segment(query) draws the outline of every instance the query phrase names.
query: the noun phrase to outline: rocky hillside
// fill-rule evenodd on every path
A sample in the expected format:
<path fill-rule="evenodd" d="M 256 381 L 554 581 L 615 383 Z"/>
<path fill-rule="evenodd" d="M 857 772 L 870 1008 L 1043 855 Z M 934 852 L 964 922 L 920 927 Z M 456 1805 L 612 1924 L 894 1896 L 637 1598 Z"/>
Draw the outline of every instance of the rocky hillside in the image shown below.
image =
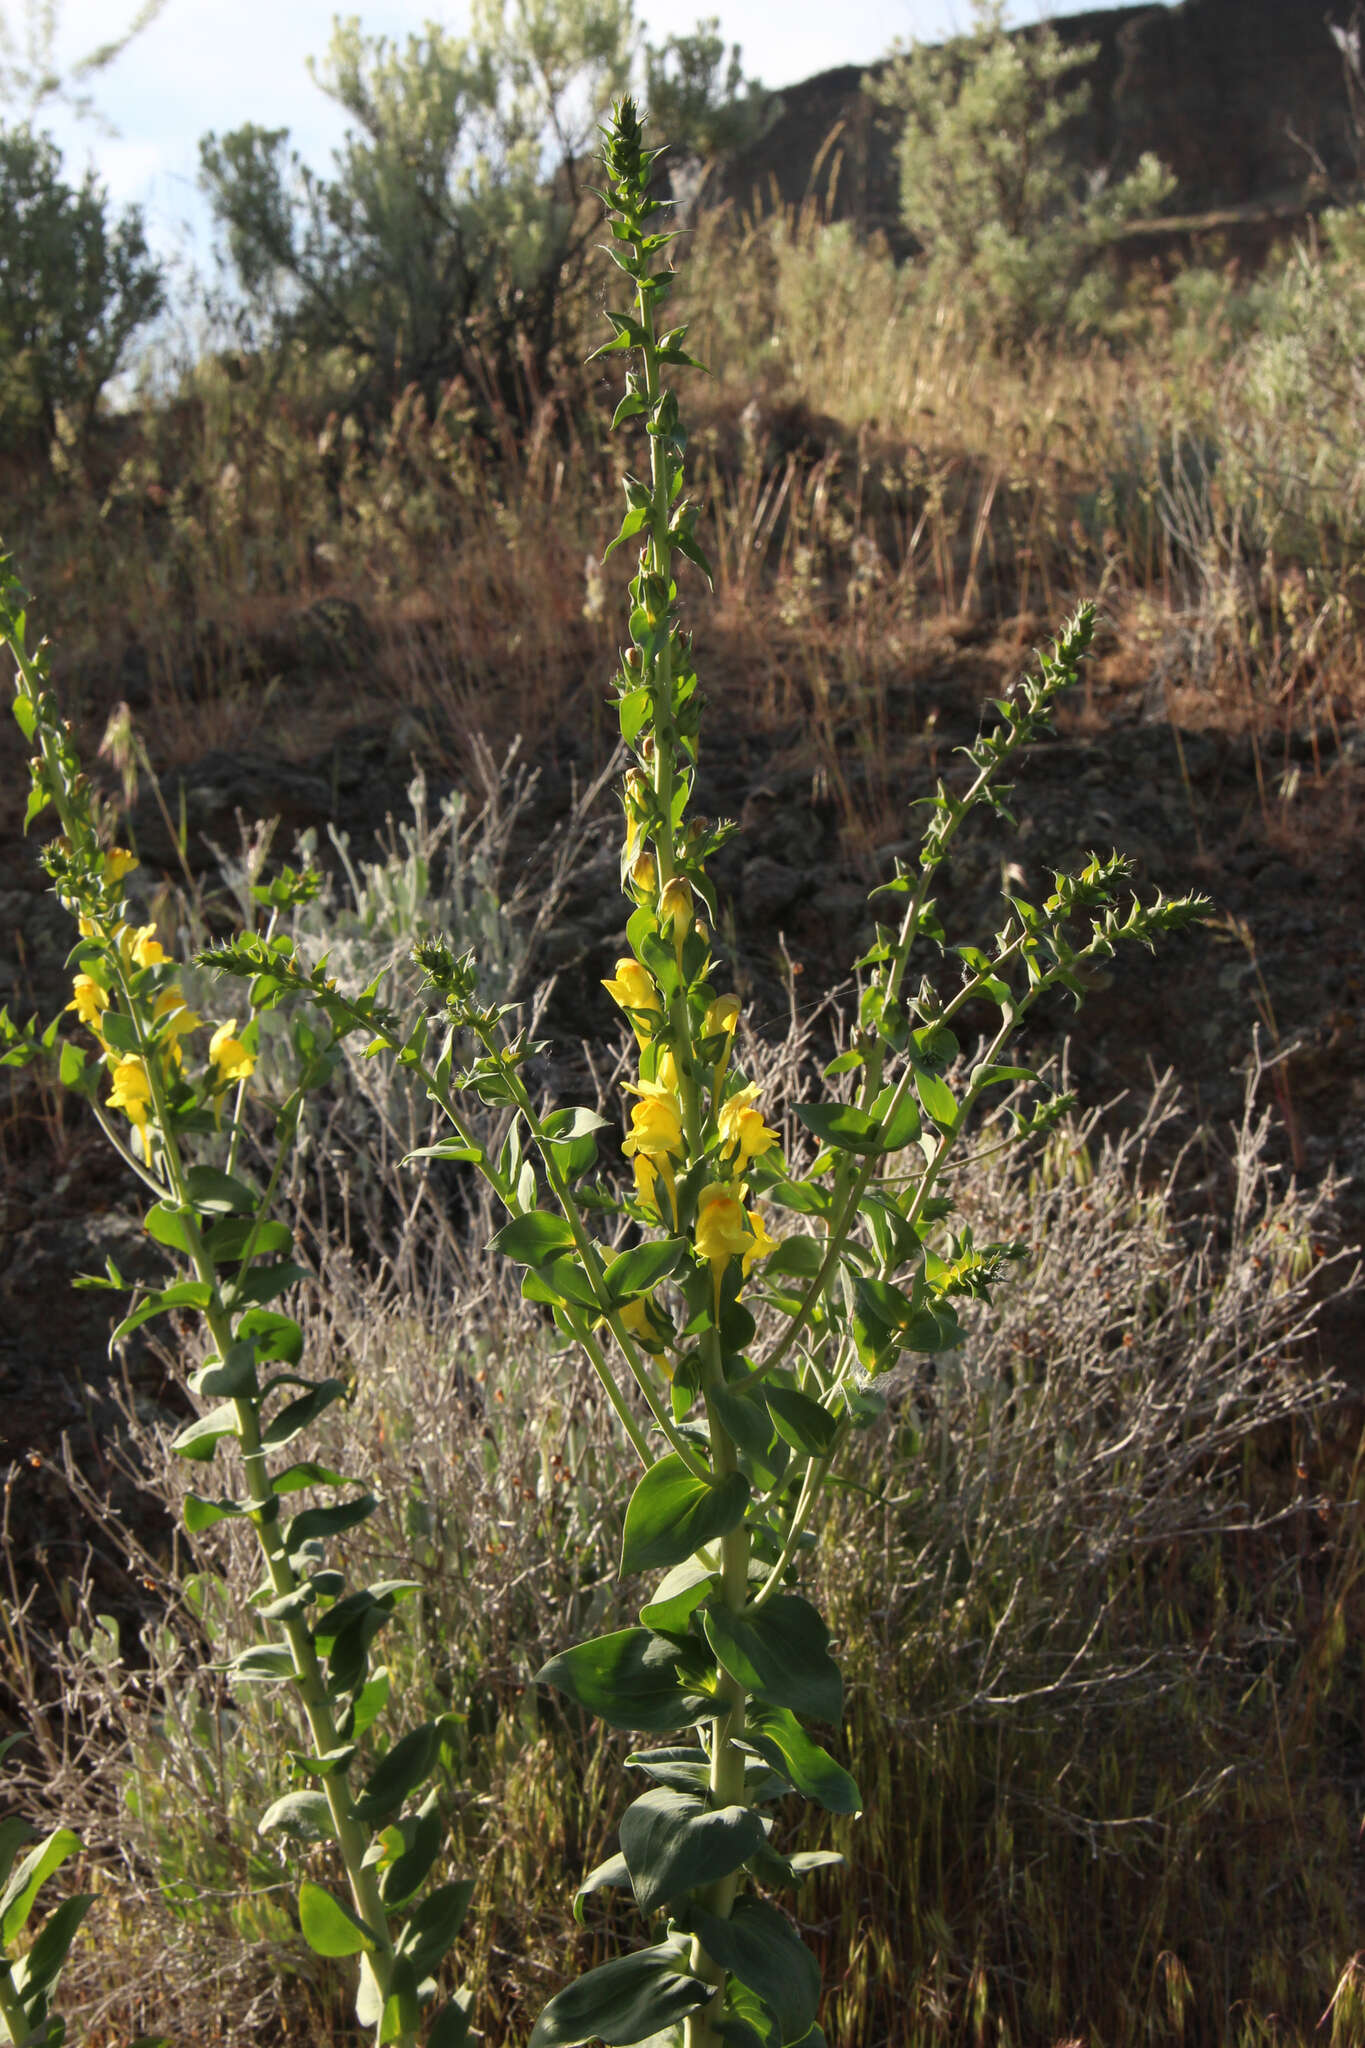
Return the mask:
<path fill-rule="evenodd" d="M 1121 175 L 1149 150 L 1168 164 L 1179 180 L 1172 211 L 1187 219 L 1209 215 L 1233 252 L 1255 256 L 1265 244 L 1267 224 L 1291 220 L 1331 190 L 1355 183 L 1359 168 L 1341 59 L 1327 22 L 1349 18 L 1348 0 L 1329 9 L 1325 0 L 1181 0 L 1177 6 L 1139 5 L 1062 16 L 1054 24 L 1065 43 L 1095 43 L 1090 113 L 1074 132 L 1077 162 Z M 782 91 L 779 115 L 760 141 L 733 159 L 711 185 L 714 196 L 743 208 L 799 205 L 811 198 L 830 214 L 896 236 L 898 216 L 894 121 L 862 88 L 883 67 L 844 66 Z"/>

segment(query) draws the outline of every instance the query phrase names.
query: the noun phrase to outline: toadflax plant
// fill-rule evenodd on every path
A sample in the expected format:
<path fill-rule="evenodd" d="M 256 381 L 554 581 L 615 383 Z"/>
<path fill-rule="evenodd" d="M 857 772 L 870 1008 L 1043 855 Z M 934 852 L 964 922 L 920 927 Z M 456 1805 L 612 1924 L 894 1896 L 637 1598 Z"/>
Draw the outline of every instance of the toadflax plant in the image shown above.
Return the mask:
<path fill-rule="evenodd" d="M 435 2011 L 436 1972 L 459 1930 L 473 1886 L 466 1880 L 428 1881 L 442 1858 L 444 1831 L 435 1783 L 452 1729 L 437 1719 L 406 1731 L 363 1760 L 362 1742 L 385 1708 L 389 1674 L 369 1656 L 376 1637 L 414 1584 L 391 1580 L 350 1589 L 334 1555 L 337 1539 L 369 1517 L 377 1502 L 352 1479 L 298 1453 L 307 1429 L 346 1391 L 339 1379 L 303 1371 L 301 1326 L 273 1303 L 308 1276 L 290 1257 L 291 1228 L 271 1211 L 304 1098 L 334 1071 L 344 1037 L 374 1012 L 373 994 L 337 1010 L 326 979 L 291 1023 L 300 1079 L 277 1113 L 275 1165 L 263 1188 L 239 1164 L 244 1102 L 255 1064 L 256 1026 L 196 1015 L 153 924 L 135 925 L 123 884 L 138 862 L 101 833 L 90 789 L 51 690 L 45 647 L 29 651 L 22 591 L 0 557 L 0 636 L 16 662 L 14 715 L 33 752 L 26 825 L 53 808 L 61 828 L 42 855 L 58 897 L 77 922 L 71 1011 L 84 1043 L 68 1038 L 59 1051 L 62 1082 L 84 1096 L 110 1143 L 152 1197 L 144 1226 L 188 1276 L 144 1296 L 114 1331 L 113 1343 L 153 1317 L 184 1310 L 202 1317 L 211 1349 L 188 1383 L 201 1412 L 175 1439 L 174 1449 L 206 1470 L 225 1447 L 235 1447 L 238 1493 L 189 1492 L 183 1512 L 191 1533 L 237 1519 L 255 1531 L 264 1575 L 252 1598 L 262 1639 L 226 1665 L 230 1684 L 287 1687 L 297 1708 L 293 1727 L 282 1730 L 282 1762 L 294 1779 L 259 1824 L 304 1844 L 334 1844 L 345 1892 L 306 1878 L 297 1891 L 301 1933 L 320 1956 L 358 1959 L 357 2017 L 378 2043 L 414 2048 L 421 2030 L 432 2048 L 459 2048 L 469 2025 L 462 1995 Z M 17 2043 L 15 2013 L 40 2016 L 85 1902 L 59 1906 L 18 1971 L 0 1970 L 0 2013 Z M 286 874 L 253 892 L 269 918 L 316 891 L 317 876 Z M 0 1014 L 0 1041 L 9 1064 L 55 1045 L 55 1026 L 40 1035 Z M 46 1876 L 75 1839 L 59 1832 L 44 1851 Z M 0 1937 L 8 1942 L 17 1909 L 5 1892 Z M 255 977 L 253 1010 L 274 994 L 268 975 Z M 259 943 L 268 963 L 278 942 L 268 926 Z M 126 1285 L 111 1264 L 108 1285 Z"/>
<path fill-rule="evenodd" d="M 622 786 L 627 950 L 606 986 L 632 1027 L 637 1051 L 624 1143 L 633 1183 L 624 1195 L 593 1180 L 600 1118 L 583 1108 L 541 1109 L 526 1078 L 534 1045 L 478 1000 L 474 964 L 433 944 L 418 951 L 447 1030 L 430 1085 L 457 1128 L 442 1151 L 480 1167 L 511 1213 L 492 1245 L 526 1270 L 522 1289 L 581 1348 L 599 1376 L 645 1468 L 624 1512 L 621 1572 L 656 1576 L 635 1626 L 565 1648 L 538 1675 L 585 1711 L 655 1743 L 630 1755 L 644 1788 L 620 1816 L 618 1852 L 581 1880 L 575 1911 L 606 1887 L 634 1897 L 646 1940 L 558 1991 L 538 2018 L 529 2048 L 649 2041 L 656 2048 L 787 2048 L 820 2044 L 818 1966 L 781 1901 L 833 1857 L 778 1839 L 776 1809 L 795 1797 L 840 1814 L 859 1810 L 858 1786 L 828 1744 L 841 1719 L 842 1677 L 800 1572 L 826 1489 L 851 1431 L 881 1412 L 876 1382 L 903 1355 L 942 1353 L 961 1342 L 956 1302 L 984 1296 L 1020 1249 L 954 1231 L 947 1171 L 965 1133 L 992 1099 L 1004 1143 L 1046 1129 L 1066 1103 L 1017 1104 L 1033 1073 L 1007 1062 L 1007 1047 L 1037 999 L 1059 986 L 1079 997 L 1087 969 L 1126 939 L 1146 943 L 1203 915 L 1201 898 L 1119 903 L 1126 862 L 1094 857 L 1039 904 L 1008 897 L 1001 929 L 983 945 L 948 945 L 929 892 L 957 831 L 978 806 L 1001 807 L 1004 771 L 1047 721 L 1092 641 L 1092 611 L 1083 609 L 968 754 L 967 786 L 935 793 L 916 864 L 884 886 L 891 912 L 868 955 L 853 1039 L 826 1071 L 828 1097 L 792 1106 L 813 1141 L 803 1168 L 783 1156 L 775 1114 L 734 1060 L 739 1004 L 720 977 L 711 937 L 718 912 L 706 865 L 728 830 L 690 817 L 701 707 L 675 579 L 681 559 L 707 573 L 684 483 L 685 438 L 670 373 L 689 364 L 684 331 L 660 324 L 672 277 L 638 117 L 623 100 L 605 137 L 611 254 L 632 290 L 600 355 L 623 358 L 626 384 L 613 424 L 643 429 L 648 473 L 625 477 L 626 512 L 613 546 L 637 542 L 626 646 L 613 685 L 630 764 Z M 481 1147 L 457 1098 L 469 1092 L 510 1120 L 496 1158 Z M 911 974 L 919 950 L 943 963 L 937 980 Z M 964 1027 L 979 1041 L 970 1066 L 959 1064 Z"/>
<path fill-rule="evenodd" d="M 630 765 L 622 787 L 627 948 L 606 984 L 636 1040 L 619 1184 L 597 1174 L 601 1115 L 582 1106 L 544 1107 L 529 1075 L 538 1048 L 511 1008 L 482 1000 L 474 961 L 434 939 L 417 948 L 430 1005 L 410 1028 L 366 991 L 353 998 L 270 923 L 200 958 L 243 983 L 252 1023 L 200 1023 L 150 927 L 134 928 L 121 889 L 124 856 L 104 846 L 11 582 L 0 627 L 19 664 L 17 716 L 37 752 L 30 816 L 55 803 L 64 832 L 46 856 L 58 892 L 80 918 L 73 1007 L 94 1048 L 64 1047 L 62 1067 L 156 1199 L 147 1225 L 194 1276 L 143 1301 L 121 1328 L 176 1306 L 205 1317 L 214 1351 L 192 1383 L 206 1410 L 179 1443 L 194 1458 L 235 1442 L 245 1485 L 240 1498 L 190 1497 L 192 1525 L 244 1518 L 257 1533 L 267 1574 L 257 1598 L 269 1640 L 237 1662 L 234 1679 L 292 1685 L 306 1736 L 275 1822 L 335 1843 L 348 1896 L 306 1882 L 299 1893 L 302 1930 L 322 1953 L 361 1957 L 360 2016 L 379 2042 L 415 2043 L 469 1890 L 443 1882 L 414 1902 L 441 1849 L 434 1795 L 413 1803 L 443 1748 L 439 1722 L 397 1739 L 358 1785 L 357 1745 L 383 1694 L 367 1650 L 405 1588 L 386 1584 L 350 1592 L 326 1551 L 371 1505 L 338 1473 L 274 1459 L 341 1390 L 299 1375 L 299 1327 L 269 1305 L 299 1276 L 271 1198 L 238 1170 L 239 1091 L 250 1082 L 256 1015 L 288 1009 L 308 1091 L 356 1030 L 420 1080 L 453 1127 L 435 1152 L 480 1171 L 508 1215 L 492 1246 L 524 1269 L 522 1289 L 591 1364 L 643 1469 L 624 1513 L 621 1572 L 652 1579 L 635 1626 L 565 1648 L 538 1675 L 581 1709 L 649 1742 L 628 1758 L 644 1786 L 619 1819 L 619 1851 L 581 1879 L 575 1912 L 612 1887 L 634 1899 L 644 1941 L 558 1990 L 536 2021 L 529 2048 L 648 2042 L 655 2048 L 819 2048 L 819 1968 L 782 1901 L 833 1856 L 796 1847 L 785 1831 L 794 1801 L 856 1814 L 857 1783 L 837 1756 L 842 1677 L 800 1573 L 849 1433 L 882 1411 L 877 1382 L 900 1358 L 956 1348 L 959 1300 L 984 1297 L 1020 1249 L 954 1229 L 949 1169 L 966 1132 L 987 1117 L 1002 1144 L 1025 1139 L 1051 1124 L 1069 1099 L 1027 1101 L 1033 1074 L 1007 1061 L 1010 1042 L 1038 998 L 1060 986 L 1079 998 L 1088 968 L 1126 939 L 1147 943 L 1204 915 L 1202 898 L 1120 903 L 1126 862 L 1093 857 L 1038 904 L 1008 896 L 1000 929 L 980 944 L 950 944 L 933 909 L 933 881 L 965 819 L 1003 801 L 1006 773 L 1076 676 L 1094 627 L 1084 608 L 967 754 L 963 785 L 933 794 L 917 860 L 888 883 L 848 1048 L 826 1068 L 827 1095 L 791 1107 L 810 1138 L 801 1161 L 783 1156 L 778 1114 L 736 1062 L 740 1001 L 726 990 L 711 941 L 718 911 L 706 866 L 729 829 L 691 817 L 701 706 L 675 578 L 683 560 L 708 573 L 684 485 L 685 438 L 670 373 L 689 364 L 684 331 L 660 326 L 672 272 L 636 108 L 623 100 L 605 137 L 611 253 L 632 293 L 601 353 L 626 366 L 614 424 L 644 430 L 647 473 L 627 476 L 619 544 L 637 544 L 627 638 L 612 690 Z M 436 2048 L 464 2038 L 465 2006 L 452 2000 L 429 2025 Z M 290 1515 L 283 1503 L 298 1488 L 341 1489 L 343 1498 Z M 288 873 L 258 893 L 267 913 L 310 885 Z M 39 1042 L 9 1025 L 15 1057 Z"/>

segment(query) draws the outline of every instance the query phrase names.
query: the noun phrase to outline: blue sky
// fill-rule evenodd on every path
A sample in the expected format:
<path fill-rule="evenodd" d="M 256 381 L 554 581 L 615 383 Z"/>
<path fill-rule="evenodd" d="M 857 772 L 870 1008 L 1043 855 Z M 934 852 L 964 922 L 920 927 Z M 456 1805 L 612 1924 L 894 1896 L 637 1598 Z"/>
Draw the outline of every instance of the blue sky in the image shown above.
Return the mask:
<path fill-rule="evenodd" d="M 458 0 L 354 0 L 339 9 L 335 0 L 169 0 L 161 17 L 93 84 L 98 106 L 118 133 L 109 137 L 57 107 L 45 110 L 43 123 L 63 146 L 73 172 L 93 160 L 114 198 L 142 204 L 153 244 L 168 254 L 179 246 L 203 255 L 204 210 L 195 190 L 198 138 L 251 120 L 290 130 L 305 158 L 323 168 L 340 134 L 340 116 L 307 76 L 306 59 L 324 52 L 336 13 L 356 13 L 373 33 L 404 37 L 434 17 L 458 31 L 468 14 Z M 741 43 L 749 72 L 778 87 L 835 65 L 876 59 L 898 38 L 936 40 L 966 25 L 971 10 L 963 0 L 697 0 L 696 15 L 718 14 L 726 39 Z M 70 58 L 83 54 L 133 17 L 136 0 L 64 0 L 60 49 Z M 693 25 L 694 13 L 674 0 L 637 0 L 637 13 L 655 39 Z M 1012 9 L 1017 21 L 1038 18 L 1037 0 L 1023 0 Z M 0 1 L 0 12 L 13 19 L 24 3 Z"/>

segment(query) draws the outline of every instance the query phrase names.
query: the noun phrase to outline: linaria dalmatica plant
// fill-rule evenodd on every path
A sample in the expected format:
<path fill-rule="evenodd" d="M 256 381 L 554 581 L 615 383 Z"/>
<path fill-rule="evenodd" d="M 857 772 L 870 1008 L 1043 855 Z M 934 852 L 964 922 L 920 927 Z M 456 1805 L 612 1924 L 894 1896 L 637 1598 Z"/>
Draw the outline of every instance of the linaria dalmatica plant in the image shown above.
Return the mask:
<path fill-rule="evenodd" d="M 589 1357 L 646 1469 L 625 1510 L 621 1572 L 663 1574 L 641 1607 L 639 1625 L 564 1649 L 538 1675 L 580 1708 L 636 1735 L 675 1738 L 631 1755 L 647 1786 L 620 1819 L 620 1850 L 581 1881 L 574 1910 L 608 1887 L 632 1894 L 649 1928 L 648 1944 L 591 1970 L 548 2001 L 530 2048 L 568 2048 L 592 2040 L 770 2048 L 820 2044 L 818 1965 L 772 1894 L 795 1890 L 831 1857 L 777 1846 L 772 1806 L 794 1795 L 841 1814 L 859 1810 L 857 1783 L 814 1732 L 840 1723 L 843 1686 L 823 1619 L 798 1588 L 815 1516 L 849 1433 L 882 1412 L 877 1382 L 903 1354 L 933 1355 L 959 1346 L 958 1299 L 983 1297 L 1023 1248 L 955 1232 L 945 1174 L 964 1133 L 996 1090 L 995 1132 L 1008 1144 L 1050 1128 L 1070 1098 L 1019 1103 L 1037 1077 L 1005 1056 L 1033 1004 L 1057 987 L 1081 996 L 1089 969 L 1127 939 L 1148 944 L 1204 915 L 1202 898 L 1119 901 L 1128 866 L 1117 854 L 1061 875 L 1043 904 L 1008 897 L 1002 927 L 985 945 L 949 945 L 929 892 L 962 822 L 981 805 L 1002 809 L 1005 771 L 1047 722 L 1092 642 L 1093 613 L 1085 607 L 968 753 L 966 787 L 935 791 L 916 864 L 883 886 L 893 912 L 858 966 L 865 977 L 852 1042 L 828 1067 L 829 1097 L 793 1106 L 816 1148 L 803 1166 L 790 1161 L 732 1055 L 739 1003 L 720 983 L 710 934 L 719 913 L 706 865 L 731 828 L 690 817 L 701 706 L 674 575 L 681 558 L 708 574 L 684 484 L 685 435 L 668 373 L 690 365 L 683 329 L 660 330 L 672 273 L 636 109 L 621 101 L 605 140 L 611 254 L 634 293 L 600 355 L 627 358 L 615 426 L 639 420 L 648 435 L 648 477 L 625 477 L 626 512 L 613 546 L 638 540 L 628 634 L 612 692 L 630 764 L 622 787 L 628 949 L 606 986 L 631 1023 L 638 1054 L 625 1142 L 634 1188 L 624 1197 L 594 1175 L 601 1118 L 584 1108 L 539 1109 L 526 1070 L 537 1048 L 501 1008 L 480 1005 L 474 963 L 433 943 L 418 952 L 447 1030 L 431 1082 L 456 1127 L 440 1151 L 482 1169 L 511 1213 L 492 1245 L 526 1270 L 522 1288 Z M 509 1128 L 494 1159 L 452 1099 L 464 1092 L 505 1112 Z M 956 1083 L 960 1027 L 985 1015 L 976 1060 Z M 911 980 L 917 947 L 937 949 L 945 972 Z"/>
<path fill-rule="evenodd" d="M 224 1021 L 211 1030 L 205 1058 L 194 1049 L 207 1024 L 191 1008 L 153 924 L 133 926 L 123 883 L 137 861 L 102 836 L 91 791 L 51 689 L 44 646 L 29 651 L 23 593 L 0 558 L 0 635 L 16 662 L 14 715 L 33 752 L 26 825 L 52 807 L 62 828 L 42 856 L 59 898 L 78 922 L 71 1010 L 94 1046 L 61 1045 L 61 1080 L 85 1098 L 115 1150 L 154 1198 L 144 1227 L 192 1275 L 144 1295 L 114 1330 L 113 1342 L 171 1310 L 201 1315 L 213 1348 L 189 1381 L 202 1410 L 174 1442 L 182 1457 L 207 1467 L 228 1444 L 237 1450 L 239 1494 L 188 1494 L 183 1512 L 191 1532 L 242 1519 L 257 1535 L 265 1575 L 253 1595 L 263 1639 L 230 1661 L 230 1683 L 290 1687 L 299 1713 L 283 1757 L 294 1779 L 258 1824 L 304 1845 L 333 1842 L 345 1872 L 347 1899 L 308 1876 L 298 1887 L 299 1924 L 309 1945 L 324 1958 L 359 1958 L 358 2019 L 377 2041 L 412 2048 L 437 1993 L 436 1973 L 459 1931 L 473 1887 L 465 1878 L 428 1883 L 444 1849 L 439 1787 L 451 1729 L 438 1718 L 393 1736 L 379 1756 L 361 1759 L 363 1737 L 384 1711 L 389 1674 L 371 1661 L 372 1644 L 413 1585 L 392 1579 L 350 1589 L 335 1560 L 336 1540 L 370 1516 L 377 1503 L 349 1477 L 296 1453 L 305 1431 L 347 1389 L 338 1378 L 304 1373 L 300 1325 L 273 1303 L 308 1275 L 291 1257 L 292 1229 L 272 1212 L 302 1104 L 334 1071 L 344 1039 L 375 1000 L 335 1011 L 324 981 L 310 1008 L 291 1019 L 299 1079 L 276 1113 L 274 1167 L 262 1188 L 239 1165 L 245 1096 L 255 1064 L 255 1025 Z M 317 876 L 288 872 L 253 891 L 269 922 L 261 947 L 272 958 L 274 918 L 317 890 Z M 468 2032 L 466 2004 L 457 1994 L 431 2020 L 424 2037 L 439 2048 L 457 2048 Z M 40 1035 L 0 1014 L 6 1061 L 17 1062 L 55 1044 L 55 1026 Z M 296 1510 L 295 1495 L 322 1492 L 330 1501 Z M 120 1291 L 126 1284 L 111 1262 L 106 1284 Z M 269 982 L 252 990 L 254 1009 L 269 997 Z"/>
<path fill-rule="evenodd" d="M 917 861 L 883 886 L 892 912 L 858 967 L 864 978 L 852 1040 L 826 1070 L 828 1097 L 793 1107 L 813 1142 L 805 1161 L 789 1161 L 732 1054 L 740 1003 L 720 985 L 710 935 L 718 909 L 706 865 L 730 830 L 690 816 L 701 707 L 674 574 L 681 558 L 708 572 L 684 486 L 685 437 L 667 372 L 690 364 L 683 330 L 659 331 L 672 273 L 638 118 L 623 100 L 606 135 L 610 251 L 634 290 L 602 353 L 629 361 L 614 425 L 640 420 L 649 438 L 648 479 L 628 476 L 620 542 L 639 541 L 628 634 L 612 692 L 631 764 L 622 787 L 628 949 L 606 985 L 635 1032 L 637 1062 L 625 1146 L 634 1186 L 626 1196 L 596 1174 L 601 1115 L 582 1107 L 539 1108 L 527 1070 L 538 1048 L 507 1005 L 482 1002 L 474 962 L 436 939 L 417 948 L 434 1010 L 410 1029 L 369 991 L 349 998 L 281 932 L 247 933 L 203 959 L 246 983 L 252 1014 L 284 1006 L 320 1075 L 353 1031 L 421 1080 L 454 1129 L 433 1151 L 478 1169 L 509 1215 L 492 1245 L 524 1269 L 523 1292 L 589 1360 L 645 1470 L 624 1512 L 623 1573 L 661 1573 L 634 1626 L 564 1650 L 539 1679 L 612 1726 L 666 1741 L 631 1756 L 648 1785 L 620 1819 L 620 1851 L 582 1879 L 575 1910 L 609 1887 L 630 1893 L 651 1927 L 647 1945 L 591 1970 L 548 2001 L 530 2048 L 590 2042 L 818 2048 L 819 1969 L 786 1913 L 771 1901 L 835 1858 L 776 1845 L 773 1806 L 794 1796 L 846 1815 L 861 1805 L 855 1780 L 814 1732 L 840 1722 L 843 1686 L 823 1619 L 800 1590 L 800 1565 L 842 1447 L 884 1407 L 876 1383 L 902 1355 L 950 1353 L 961 1342 L 955 1302 L 988 1294 L 1021 1248 L 954 1231 L 946 1170 L 985 1102 L 999 1143 L 1022 1142 L 1054 1125 L 1070 1098 L 1025 1101 L 1037 1077 L 1005 1058 L 1024 1017 L 1048 990 L 1082 993 L 1087 971 L 1125 939 L 1147 944 L 1205 914 L 1198 897 L 1120 905 L 1126 862 L 1094 856 L 1038 905 L 1012 895 L 986 944 L 949 944 L 929 891 L 958 831 L 978 806 L 1003 807 L 1005 771 L 1040 732 L 1091 644 L 1094 614 L 1084 607 L 967 754 L 968 778 L 933 794 Z M 177 1055 L 192 1026 L 153 935 L 122 920 L 117 867 L 98 847 L 83 786 L 12 592 L 7 635 L 20 663 L 20 722 L 40 747 L 31 813 L 56 800 L 67 836 L 47 857 L 59 892 L 85 917 L 75 1009 L 100 1037 L 101 1063 L 64 1049 L 65 1078 L 88 1095 L 129 1165 L 157 1189 L 156 1232 L 190 1259 L 197 1279 L 147 1298 L 134 1318 L 185 1305 L 205 1313 L 218 1350 L 194 1390 L 221 1403 L 184 1434 L 206 1453 L 234 1435 L 243 1449 L 249 1497 L 191 1510 L 253 1521 L 271 1567 L 266 1610 L 284 1637 L 237 1678 L 294 1679 L 313 1740 L 295 1760 L 321 1783 L 280 1805 L 339 1836 L 352 1904 L 305 1885 L 303 1927 L 325 1951 L 362 1954 L 362 2011 L 383 2039 L 414 2039 L 424 1970 L 464 1909 L 467 1887 L 442 1885 L 394 1936 L 392 1879 L 440 1853 L 431 1799 L 365 1844 L 367 1832 L 422 1784 L 441 1742 L 438 1722 L 396 1742 L 356 1800 L 347 1777 L 359 1724 L 375 1703 L 365 1652 L 402 1588 L 346 1594 L 313 1547 L 367 1511 L 355 1496 L 280 1527 L 280 1484 L 345 1485 L 312 1466 L 270 1476 L 260 1406 L 287 1378 L 258 1379 L 286 1320 L 265 1307 L 294 1275 L 268 1213 L 272 1188 L 229 1199 L 218 1170 L 186 1165 L 184 1142 L 211 1135 L 228 1088 L 247 1077 L 253 1028 L 220 1027 L 198 1080 Z M 103 1064 L 137 1138 L 125 1146 L 96 1098 Z M 450 2003 L 430 2034 L 441 2046 L 464 2033 L 463 2006 Z M 503 1121 L 494 1144 L 460 1098 L 472 1096 Z M 284 907 L 307 881 L 285 874 L 260 899 Z M 962 1024 L 978 1030 L 977 1059 L 959 1075 Z M 940 955 L 938 978 L 911 976 L 926 946 Z M 307 1388 L 285 1412 L 334 1397 L 325 1384 Z M 16 1056 L 39 1042 L 11 1025 Z"/>

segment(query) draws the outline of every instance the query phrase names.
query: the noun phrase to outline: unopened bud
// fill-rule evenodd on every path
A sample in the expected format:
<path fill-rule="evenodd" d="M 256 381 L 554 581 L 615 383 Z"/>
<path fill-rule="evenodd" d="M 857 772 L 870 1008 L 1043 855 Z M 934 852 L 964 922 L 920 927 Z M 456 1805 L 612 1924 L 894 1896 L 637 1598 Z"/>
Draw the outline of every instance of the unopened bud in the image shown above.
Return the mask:
<path fill-rule="evenodd" d="M 691 930 L 694 922 L 693 893 L 690 885 L 684 877 L 674 876 L 665 886 L 660 897 L 658 911 L 661 925 L 671 928 L 675 943 L 681 944 Z"/>
<path fill-rule="evenodd" d="M 645 897 L 653 898 L 657 884 L 657 871 L 654 856 L 643 850 L 636 857 L 630 869 L 630 880 L 635 888 Z"/>

